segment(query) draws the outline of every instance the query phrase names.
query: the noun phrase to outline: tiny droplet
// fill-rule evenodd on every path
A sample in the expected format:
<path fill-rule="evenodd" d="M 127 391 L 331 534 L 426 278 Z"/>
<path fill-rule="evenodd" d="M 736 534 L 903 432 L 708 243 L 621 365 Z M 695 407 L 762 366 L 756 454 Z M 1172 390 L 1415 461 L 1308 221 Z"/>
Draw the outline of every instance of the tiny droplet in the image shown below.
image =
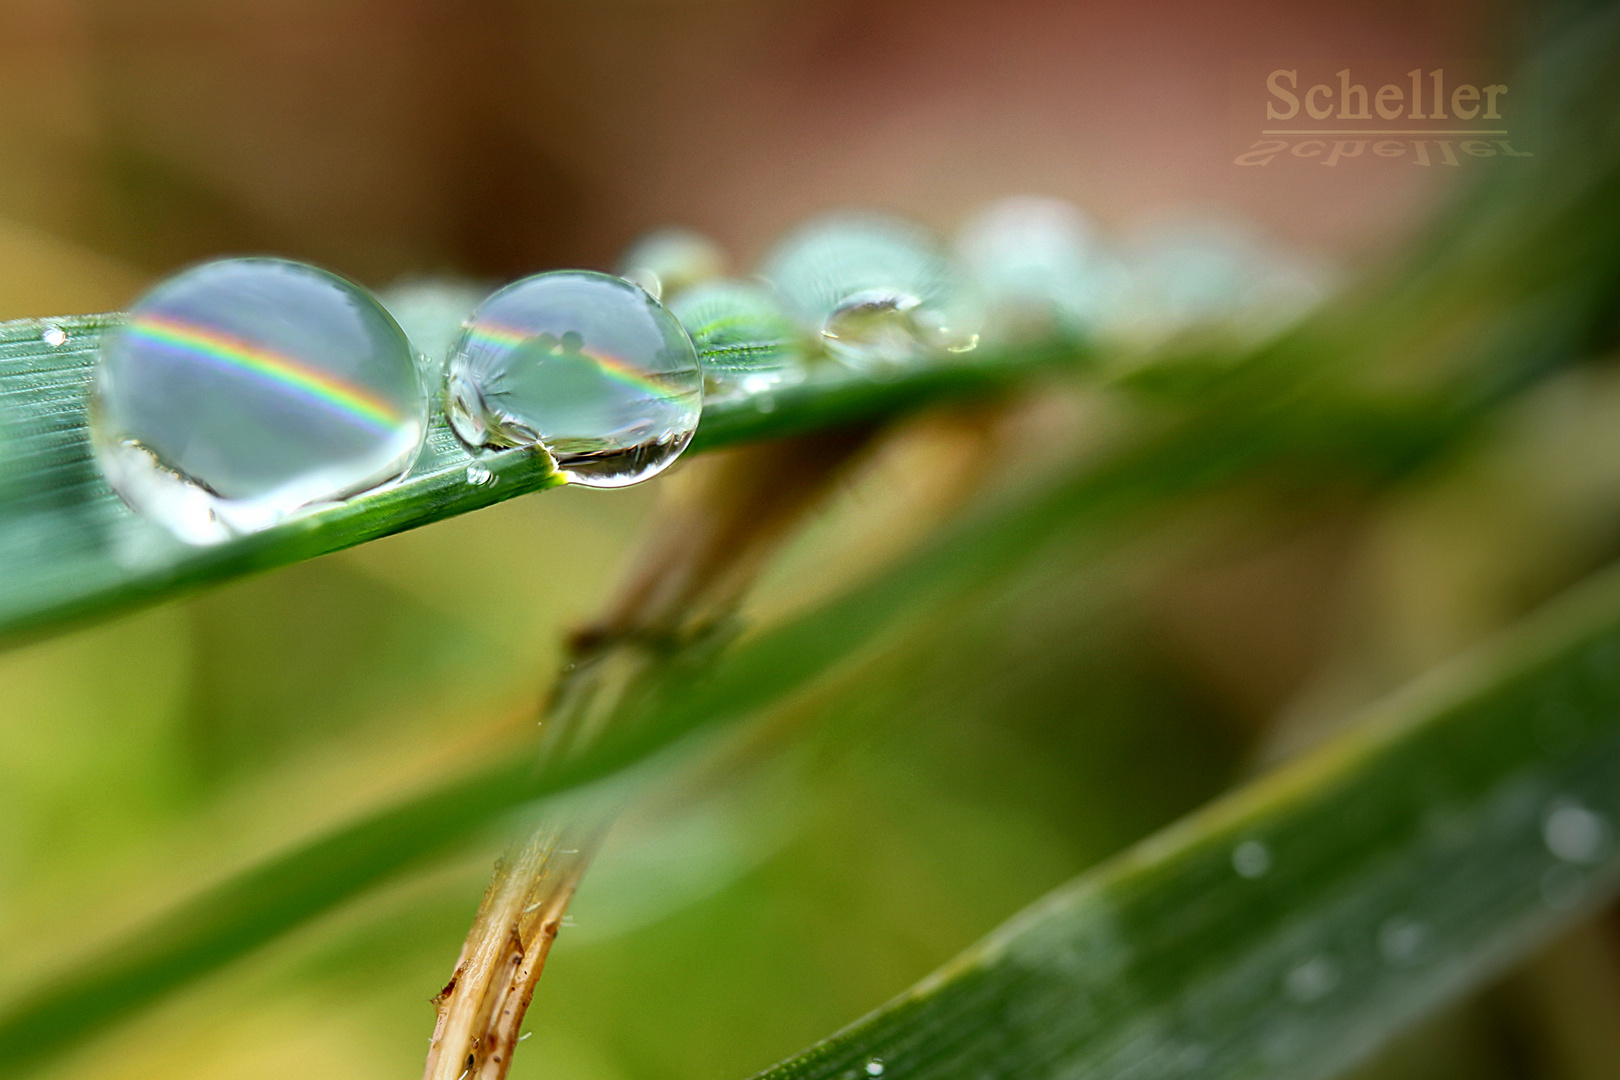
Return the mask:
<path fill-rule="evenodd" d="M 1543 841 L 1550 852 L 1559 859 L 1580 864 L 1592 864 L 1601 860 L 1609 843 L 1609 826 L 1603 817 L 1584 807 L 1573 803 L 1564 803 L 1553 808 L 1545 815 L 1542 825 Z"/>
<path fill-rule="evenodd" d="M 1269 871 L 1271 864 L 1270 852 L 1264 844 L 1255 840 L 1247 840 L 1234 847 L 1231 857 L 1232 866 L 1237 873 L 1244 878 L 1255 879 L 1263 876 Z"/>
<path fill-rule="evenodd" d="M 1338 983 L 1340 977 L 1337 965 L 1327 956 L 1316 956 L 1294 968 L 1285 978 L 1285 991 L 1288 997 L 1298 1002 L 1307 1003 L 1321 999 L 1331 992 Z"/>
<path fill-rule="evenodd" d="M 1403 966 L 1414 963 L 1421 959 L 1428 946 L 1429 930 L 1423 923 L 1404 916 L 1394 916 L 1384 922 L 1377 933 L 1380 953 L 1389 964 Z"/>
<path fill-rule="evenodd" d="M 50 325 L 45 328 L 42 334 L 42 341 L 53 348 L 63 346 L 68 340 L 68 336 L 64 330 L 58 326 Z"/>
<path fill-rule="evenodd" d="M 475 486 L 481 486 L 492 481 L 493 475 L 490 469 L 480 462 L 474 461 L 467 466 L 466 471 L 467 482 Z"/>

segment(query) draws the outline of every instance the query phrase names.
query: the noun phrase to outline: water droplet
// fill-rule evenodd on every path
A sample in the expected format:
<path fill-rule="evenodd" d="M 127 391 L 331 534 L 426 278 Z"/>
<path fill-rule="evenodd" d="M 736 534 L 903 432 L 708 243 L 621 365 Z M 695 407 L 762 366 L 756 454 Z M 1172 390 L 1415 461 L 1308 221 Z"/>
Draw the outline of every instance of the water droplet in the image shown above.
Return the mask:
<path fill-rule="evenodd" d="M 61 327 L 54 325 L 47 325 L 42 331 L 42 339 L 45 344 L 54 348 L 63 346 L 68 341 L 68 335 Z"/>
<path fill-rule="evenodd" d="M 1064 200 L 1032 196 L 1013 196 L 987 205 L 966 222 L 957 235 L 956 249 L 983 291 L 991 313 L 991 330 L 999 337 L 1013 340 L 1090 332 L 1105 325 L 1121 307 L 1129 286 L 1129 276 L 1122 262 L 1104 247 L 1096 228 L 1082 211 Z"/>
<path fill-rule="evenodd" d="M 1271 864 L 1271 858 L 1268 848 L 1257 840 L 1248 840 L 1239 844 L 1233 849 L 1231 860 L 1234 870 L 1242 877 L 1252 879 L 1261 877 L 1269 871 Z"/>
<path fill-rule="evenodd" d="M 1430 931 L 1425 924 L 1404 916 L 1394 916 L 1384 922 L 1378 931 L 1378 942 L 1380 953 L 1388 963 L 1394 966 L 1406 966 L 1420 962 L 1428 950 Z"/>
<path fill-rule="evenodd" d="M 589 271 L 558 271 L 531 276 L 497 291 L 478 308 L 453 348 L 447 367 L 446 409 L 456 433 L 471 446 L 523 446 L 544 448 L 571 482 L 593 487 L 620 487 L 646 479 L 670 465 L 690 441 L 701 414 L 703 374 L 691 341 L 675 317 L 641 288 L 625 280 Z"/>
<path fill-rule="evenodd" d="M 466 476 L 467 482 L 475 486 L 481 486 L 491 482 L 495 477 L 490 469 L 481 462 L 474 461 L 466 467 Z"/>
<path fill-rule="evenodd" d="M 885 1067 L 881 1059 L 875 1057 L 866 1063 L 865 1070 L 868 1077 L 881 1077 L 884 1073 Z"/>
<path fill-rule="evenodd" d="M 225 259 L 193 268 L 161 284 L 132 307 L 127 323 L 105 336 L 96 367 L 90 425 L 93 448 L 104 475 L 126 503 L 191 544 L 213 543 L 268 527 L 299 509 L 352 495 L 403 476 L 423 445 L 429 403 L 405 335 L 387 312 L 362 289 L 320 269 L 276 258 Z"/>
<path fill-rule="evenodd" d="M 1272 246 L 1240 221 L 1189 216 L 1163 219 L 1137 231 L 1131 239 L 1132 300 L 1140 330 L 1152 338 L 1193 328 L 1215 327 L 1255 338 L 1276 332 L 1304 315 L 1328 293 L 1332 272 L 1296 253 Z"/>
<path fill-rule="evenodd" d="M 694 231 L 681 228 L 666 228 L 649 233 L 631 246 L 620 261 L 619 273 L 623 277 L 639 285 L 655 298 L 668 302 L 693 287 L 726 274 L 728 260 L 724 252 L 713 240 Z"/>
<path fill-rule="evenodd" d="M 1338 985 L 1340 974 L 1337 965 L 1328 956 L 1316 956 L 1294 968 L 1286 977 L 1284 985 L 1285 992 L 1290 999 L 1302 1003 L 1314 1002 L 1328 995 Z"/>
<path fill-rule="evenodd" d="M 701 284 L 682 292 L 668 307 L 687 329 L 701 358 L 710 398 L 762 393 L 776 386 L 800 381 L 805 377 L 804 349 L 799 331 L 769 290 L 754 283 L 722 280 Z"/>
<path fill-rule="evenodd" d="M 1565 861 L 1583 864 L 1592 864 L 1600 861 L 1609 845 L 1610 831 L 1607 821 L 1600 815 L 1575 803 L 1565 802 L 1551 808 L 1543 818 L 1542 833 L 1544 843 L 1552 854 Z"/>
<path fill-rule="evenodd" d="M 814 221 L 785 239 L 767 260 L 763 274 L 777 289 L 789 313 L 814 333 L 820 334 L 828 354 L 852 367 L 864 369 L 889 367 L 914 361 L 933 353 L 973 348 L 982 316 L 976 299 L 962 276 L 923 229 L 889 218 L 838 215 Z"/>

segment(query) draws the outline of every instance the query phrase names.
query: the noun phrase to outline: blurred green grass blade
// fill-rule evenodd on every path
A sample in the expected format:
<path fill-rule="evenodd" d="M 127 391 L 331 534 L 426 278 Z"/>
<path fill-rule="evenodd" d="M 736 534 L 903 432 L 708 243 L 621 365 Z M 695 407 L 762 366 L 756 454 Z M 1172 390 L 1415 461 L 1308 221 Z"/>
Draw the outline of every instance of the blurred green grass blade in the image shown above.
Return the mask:
<path fill-rule="evenodd" d="M 497 480 L 481 485 L 468 483 L 464 472 L 471 459 L 436 410 L 426 449 L 403 482 L 294 519 L 272 529 L 209 548 L 188 547 L 126 508 L 105 484 L 90 456 L 85 427 L 88 378 L 101 334 L 119 320 L 115 314 L 0 323 L 0 452 L 5 455 L 0 490 L 0 646 L 83 619 L 151 603 L 203 584 L 305 559 L 557 485 L 544 456 L 516 449 L 482 458 Z M 952 395 L 988 394 L 1039 369 L 1074 361 L 1079 349 L 1072 344 L 1003 355 L 985 354 L 916 370 L 879 382 L 833 373 L 758 400 L 717 404 L 707 409 L 693 449 L 701 450 L 879 417 Z M 66 333 L 66 342 L 52 347 L 42 336 L 52 327 Z"/>
<path fill-rule="evenodd" d="M 1438 1006 L 1468 991 L 1616 892 L 1620 872 L 1620 574 L 1610 573 L 1468 658 L 1373 710 L 1349 736 L 1168 829 L 1049 896 L 905 995 L 847 1030 L 763 1074 L 771 1080 L 859 1080 L 875 1070 L 894 1080 L 940 1080 L 1163 1077 L 1309 1080 L 1338 1074 Z"/>

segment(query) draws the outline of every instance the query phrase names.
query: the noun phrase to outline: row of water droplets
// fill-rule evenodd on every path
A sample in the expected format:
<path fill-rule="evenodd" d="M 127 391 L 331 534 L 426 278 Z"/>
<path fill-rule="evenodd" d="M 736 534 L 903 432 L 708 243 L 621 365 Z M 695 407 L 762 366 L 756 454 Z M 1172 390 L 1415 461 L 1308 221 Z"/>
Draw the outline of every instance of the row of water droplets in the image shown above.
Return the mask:
<path fill-rule="evenodd" d="M 1551 861 L 1537 882 L 1541 903 L 1554 912 L 1577 910 L 1587 898 L 1586 875 L 1613 856 L 1615 836 L 1607 815 L 1569 796 L 1558 796 L 1546 802 L 1539 818 L 1539 839 Z M 1437 959 L 1437 929 L 1424 920 L 1405 913 L 1395 913 L 1378 924 L 1375 937 L 1377 955 L 1393 969 L 1412 968 Z M 1298 1004 L 1312 1004 L 1327 997 L 1341 984 L 1341 963 L 1328 951 L 1298 957 L 1283 973 L 1281 987 L 1286 998 Z M 1253 881 L 1267 877 L 1274 868 L 1273 854 L 1267 843 L 1251 837 L 1234 845 L 1229 856 L 1232 869 L 1239 877 Z"/>
<path fill-rule="evenodd" d="M 1139 339 L 1201 325 L 1275 324 L 1316 295 L 1315 278 L 1233 230 L 1184 229 L 1176 243 L 1139 245 L 1132 259 L 1118 254 L 1076 208 L 1053 199 L 1015 198 L 991 205 L 962 228 L 952 249 L 910 222 L 866 213 L 818 218 L 783 239 L 748 280 L 728 276 L 726 256 L 712 241 L 681 229 L 654 233 L 629 249 L 615 276 L 576 269 L 537 274 L 499 289 L 472 309 L 440 365 L 415 346 L 383 304 L 358 285 L 308 265 L 275 258 L 228 259 L 196 266 L 160 284 L 133 306 L 125 323 L 104 338 L 93 383 L 90 429 L 96 460 L 124 502 L 189 543 L 208 544 L 265 529 L 297 513 L 393 483 L 408 473 L 426 440 L 432 403 L 440 392 L 450 426 L 475 457 L 465 475 L 476 486 L 496 481 L 482 455 L 514 446 L 544 452 L 571 483 L 612 488 L 640 482 L 670 466 L 694 436 L 705 401 L 747 399 L 768 411 L 776 390 L 813 378 L 879 377 L 978 348 L 1051 336 Z"/>

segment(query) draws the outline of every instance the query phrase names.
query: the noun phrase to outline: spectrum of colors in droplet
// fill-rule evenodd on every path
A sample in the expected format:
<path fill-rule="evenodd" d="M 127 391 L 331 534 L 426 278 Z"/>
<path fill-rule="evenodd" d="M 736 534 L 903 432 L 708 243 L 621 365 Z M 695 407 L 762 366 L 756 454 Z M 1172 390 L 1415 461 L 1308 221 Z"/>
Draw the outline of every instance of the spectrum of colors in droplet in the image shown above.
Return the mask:
<path fill-rule="evenodd" d="M 647 373 L 636 366 L 617 357 L 587 348 L 581 348 L 579 354 L 593 361 L 608 378 L 660 398 L 675 398 L 685 395 L 680 392 L 672 392 L 659 376 Z M 517 348 L 538 338 L 540 334 L 509 326 L 481 320 L 466 331 L 469 341 L 500 348 Z"/>
<path fill-rule="evenodd" d="M 308 368 L 294 358 L 221 331 L 164 315 L 144 314 L 134 317 L 124 330 L 132 338 L 193 357 L 222 368 L 243 372 L 274 388 L 300 396 L 352 422 L 385 433 L 396 427 L 403 415 L 394 405 L 367 389 L 327 373 Z"/>

